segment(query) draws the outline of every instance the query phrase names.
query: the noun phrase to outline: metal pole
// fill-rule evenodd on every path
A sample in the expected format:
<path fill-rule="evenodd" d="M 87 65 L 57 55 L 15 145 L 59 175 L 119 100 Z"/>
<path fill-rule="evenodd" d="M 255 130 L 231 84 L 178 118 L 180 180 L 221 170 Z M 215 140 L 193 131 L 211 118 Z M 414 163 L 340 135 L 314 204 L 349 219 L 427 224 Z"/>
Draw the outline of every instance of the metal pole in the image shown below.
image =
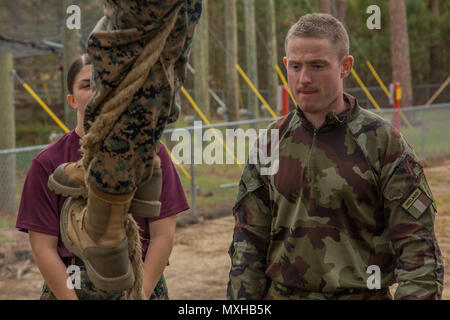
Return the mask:
<path fill-rule="evenodd" d="M 1 130 L 0 141 L 0 150 L 7 149 L 14 149 L 16 139 L 15 132 L 15 120 L 14 97 L 13 95 L 14 89 L 12 74 L 13 64 L 13 56 L 9 53 L 4 54 L 0 54 L 0 96 L 2 100 L 2 104 L 0 108 L 0 126 Z M 0 156 L 0 183 L 1 187 L 0 198 L 0 211 L 4 211 L 12 213 L 16 213 L 16 158 L 15 154 L 9 154 Z"/>
<path fill-rule="evenodd" d="M 421 114 L 421 145 L 422 157 L 425 157 L 425 133 L 424 122 L 425 124 L 424 113 L 425 113 L 424 109 L 422 109 Z"/>
<path fill-rule="evenodd" d="M 196 203 L 196 198 L 195 181 L 194 162 L 194 151 L 195 153 L 194 144 L 194 132 L 188 131 L 192 133 L 190 134 L 191 140 L 191 161 L 190 165 L 191 185 L 191 199 L 192 213 L 194 213 L 195 215 Z"/>

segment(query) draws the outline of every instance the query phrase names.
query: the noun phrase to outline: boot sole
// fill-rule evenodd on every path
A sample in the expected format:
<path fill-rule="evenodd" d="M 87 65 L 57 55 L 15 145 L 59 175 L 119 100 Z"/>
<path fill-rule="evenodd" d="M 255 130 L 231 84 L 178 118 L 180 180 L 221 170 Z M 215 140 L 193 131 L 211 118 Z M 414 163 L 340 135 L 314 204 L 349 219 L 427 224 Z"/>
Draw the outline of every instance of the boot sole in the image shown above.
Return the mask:
<path fill-rule="evenodd" d="M 87 198 L 87 194 L 88 190 L 86 187 L 69 187 L 61 184 L 55 179 L 54 174 L 49 175 L 48 184 L 48 188 L 57 194 L 66 197 L 73 197 L 75 198 L 80 197 Z"/>
<path fill-rule="evenodd" d="M 116 291 L 130 289 L 133 285 L 135 280 L 133 271 L 130 265 L 128 269 L 127 273 L 121 276 L 108 278 L 104 277 L 97 273 L 83 253 L 76 248 L 68 236 L 66 232 L 68 225 L 68 219 L 71 219 L 68 213 L 68 209 L 73 199 L 69 197 L 64 203 L 61 211 L 60 222 L 60 229 L 61 239 L 65 247 L 71 252 L 82 260 L 86 268 L 90 280 L 92 281 L 96 288 L 106 291 Z"/>

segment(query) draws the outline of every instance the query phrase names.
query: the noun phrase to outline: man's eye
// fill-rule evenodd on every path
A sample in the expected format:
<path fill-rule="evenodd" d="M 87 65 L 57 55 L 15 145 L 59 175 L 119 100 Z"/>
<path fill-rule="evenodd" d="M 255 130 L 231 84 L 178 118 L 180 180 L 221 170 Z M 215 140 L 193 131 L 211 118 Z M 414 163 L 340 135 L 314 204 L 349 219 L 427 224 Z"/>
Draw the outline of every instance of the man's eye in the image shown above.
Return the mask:
<path fill-rule="evenodd" d="M 313 66 L 315 69 L 322 69 L 324 66 L 320 64 L 317 64 Z"/>

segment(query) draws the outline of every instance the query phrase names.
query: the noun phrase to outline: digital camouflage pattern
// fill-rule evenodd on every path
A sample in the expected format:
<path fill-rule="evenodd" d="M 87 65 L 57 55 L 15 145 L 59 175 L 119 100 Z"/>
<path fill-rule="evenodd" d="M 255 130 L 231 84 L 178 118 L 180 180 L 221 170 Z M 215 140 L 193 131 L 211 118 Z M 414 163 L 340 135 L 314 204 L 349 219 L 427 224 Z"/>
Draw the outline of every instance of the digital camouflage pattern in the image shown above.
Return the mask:
<path fill-rule="evenodd" d="M 268 128 L 280 130 L 279 155 L 279 171 L 271 176 L 260 175 L 261 166 L 248 164 L 244 168 L 234 209 L 235 229 L 229 252 L 232 264 L 227 296 L 232 299 L 392 299 L 387 287 L 398 282 L 394 299 L 441 299 L 443 284 L 443 261 L 434 232 L 434 221 L 436 206 L 417 156 L 399 132 L 387 120 L 359 107 L 355 99 L 345 93 L 344 98 L 352 107 L 340 115 L 329 113 L 323 125 L 317 131 L 298 108 Z M 373 264 L 380 268 L 380 290 L 369 290 L 367 268 Z"/>
<path fill-rule="evenodd" d="M 96 288 L 89 278 L 85 266 L 81 260 L 74 258 L 69 258 L 70 262 L 66 265 L 76 265 L 80 267 L 80 289 L 75 289 L 75 291 L 79 300 L 125 300 L 125 291 L 112 291 L 108 292 Z M 167 286 L 164 275 L 162 275 L 149 299 L 150 300 L 169 300 Z M 58 300 L 46 283 L 44 283 L 40 300 Z"/>
<path fill-rule="evenodd" d="M 104 0 L 104 15 L 91 34 L 88 41 L 88 53 L 93 63 L 93 97 L 87 107 L 84 120 L 86 135 L 82 141 L 83 161 L 88 173 L 88 183 L 97 189 L 112 194 L 124 194 L 133 192 L 139 183 L 149 177 L 151 163 L 156 143 L 159 139 L 166 124 L 177 120 L 180 111 L 175 102 L 175 95 L 185 80 L 186 69 L 196 25 L 201 15 L 202 5 L 201 0 L 162 0 L 158 1 L 136 0 Z M 143 77 L 142 87 L 131 89 L 139 77 Z M 125 105 L 127 109 L 117 115 L 116 105 Z M 125 93 L 125 97 L 118 98 L 121 94 Z M 128 81 L 130 85 L 123 84 Z"/>

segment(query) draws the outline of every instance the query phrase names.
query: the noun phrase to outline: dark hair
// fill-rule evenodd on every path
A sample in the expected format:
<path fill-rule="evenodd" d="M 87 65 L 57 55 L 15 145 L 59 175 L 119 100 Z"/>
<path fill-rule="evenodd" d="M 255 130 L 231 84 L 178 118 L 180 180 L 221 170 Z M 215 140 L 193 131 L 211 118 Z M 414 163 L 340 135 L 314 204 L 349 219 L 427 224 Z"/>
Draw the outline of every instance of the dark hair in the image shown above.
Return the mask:
<path fill-rule="evenodd" d="M 84 66 L 91 64 L 91 60 L 87 54 L 83 54 L 74 60 L 70 66 L 68 70 L 67 77 L 67 88 L 69 93 L 73 95 L 73 91 L 75 79 Z"/>

